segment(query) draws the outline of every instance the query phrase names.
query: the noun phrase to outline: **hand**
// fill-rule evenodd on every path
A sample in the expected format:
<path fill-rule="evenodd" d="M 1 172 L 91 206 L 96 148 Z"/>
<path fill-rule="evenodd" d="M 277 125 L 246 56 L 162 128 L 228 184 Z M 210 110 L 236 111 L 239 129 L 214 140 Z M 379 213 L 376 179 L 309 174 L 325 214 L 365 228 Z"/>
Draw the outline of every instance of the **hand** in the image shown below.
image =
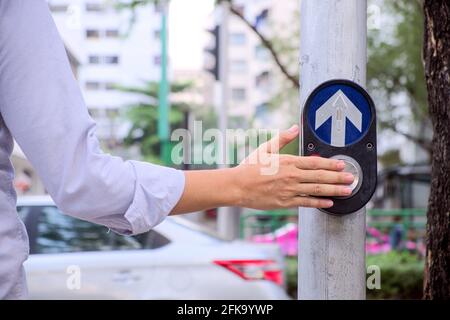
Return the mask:
<path fill-rule="evenodd" d="M 353 191 L 347 186 L 354 181 L 353 174 L 341 172 L 345 166 L 343 161 L 312 156 L 306 157 L 279 154 L 279 150 L 292 141 L 299 135 L 299 126 L 294 126 L 263 144 L 239 165 L 233 169 L 237 178 L 236 182 L 240 189 L 240 201 L 236 204 L 239 206 L 263 210 L 279 208 L 300 207 L 328 208 L 334 204 L 330 199 L 315 197 L 348 196 Z"/>
<path fill-rule="evenodd" d="M 334 203 L 329 199 L 315 197 L 319 196 L 345 196 L 351 194 L 351 190 L 347 185 L 351 184 L 354 178 L 351 174 L 342 172 L 345 166 L 342 161 L 315 157 L 304 157 L 288 155 L 279 155 L 279 150 L 298 136 L 299 132 L 298 126 L 294 126 L 261 146 L 238 166 L 233 168 L 210 170 L 199 170 L 185 171 L 185 187 L 180 200 L 170 213 L 177 214 L 192 212 L 224 206 L 238 206 L 265 210 L 269 209 L 295 207 L 309 207 L 324 208 L 331 207 Z"/>

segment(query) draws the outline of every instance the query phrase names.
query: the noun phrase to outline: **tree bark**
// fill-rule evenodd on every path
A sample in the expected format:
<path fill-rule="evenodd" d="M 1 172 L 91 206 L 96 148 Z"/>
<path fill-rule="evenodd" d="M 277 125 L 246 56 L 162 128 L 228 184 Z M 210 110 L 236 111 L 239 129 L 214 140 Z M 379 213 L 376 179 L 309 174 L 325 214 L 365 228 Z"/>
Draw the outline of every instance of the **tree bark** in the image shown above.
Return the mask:
<path fill-rule="evenodd" d="M 425 68 L 425 74 L 428 92 L 429 111 L 432 122 L 434 135 L 432 142 L 432 171 L 431 188 L 427 216 L 427 248 L 424 293 L 424 299 L 450 299 L 450 293 L 450 0 L 425 0 L 423 5 L 425 18 L 424 47 L 423 53 Z"/>

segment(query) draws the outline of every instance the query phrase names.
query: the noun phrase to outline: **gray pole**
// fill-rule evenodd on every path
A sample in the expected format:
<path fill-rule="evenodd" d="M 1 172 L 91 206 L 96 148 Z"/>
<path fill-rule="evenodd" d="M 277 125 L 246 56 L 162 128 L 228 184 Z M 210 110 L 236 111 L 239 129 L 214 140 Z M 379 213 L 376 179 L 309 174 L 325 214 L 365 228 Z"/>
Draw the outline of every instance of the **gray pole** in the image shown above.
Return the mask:
<path fill-rule="evenodd" d="M 365 224 L 366 212 L 365 208 L 346 216 L 333 216 L 314 209 L 299 208 L 299 240 L 298 293 L 299 299 L 365 299 Z M 366 0 L 302 0 L 301 13 L 301 29 L 300 62 L 301 66 L 300 85 L 300 104 L 302 109 L 310 92 L 322 82 L 332 79 L 349 79 L 364 87 L 366 79 L 366 37 L 367 25 Z"/>
<path fill-rule="evenodd" d="M 225 140 L 227 127 L 228 127 L 227 114 L 229 96 L 228 73 L 228 59 L 229 17 L 229 2 L 223 1 L 221 5 L 222 15 L 219 39 L 219 51 L 219 78 L 221 90 L 221 95 L 219 113 L 219 129 L 223 135 L 222 145 L 220 146 L 222 154 L 222 158 L 224 162 L 219 167 L 224 168 L 228 165 L 225 163 L 227 151 L 227 145 Z M 239 218 L 240 216 L 238 208 L 227 207 L 219 208 L 217 225 L 219 234 L 223 237 L 230 240 L 238 238 L 239 232 Z"/>

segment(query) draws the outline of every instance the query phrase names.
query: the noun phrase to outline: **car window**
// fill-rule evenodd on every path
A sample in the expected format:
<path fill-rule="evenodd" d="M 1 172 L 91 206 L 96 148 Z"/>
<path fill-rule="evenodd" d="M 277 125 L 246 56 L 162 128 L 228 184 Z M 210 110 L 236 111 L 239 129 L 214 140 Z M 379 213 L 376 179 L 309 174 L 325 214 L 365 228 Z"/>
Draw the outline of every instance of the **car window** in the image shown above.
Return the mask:
<path fill-rule="evenodd" d="M 84 221 L 75 219 L 61 214 L 56 207 L 43 207 L 41 210 L 37 220 L 37 228 L 35 249 L 37 253 L 55 253 L 68 252 L 91 251 L 104 251 L 113 249 L 113 239 L 107 228 Z"/>
<path fill-rule="evenodd" d="M 31 210 L 31 207 L 25 206 L 18 206 L 17 209 L 18 214 L 21 220 L 24 221 L 25 221 L 27 217 Z"/>
<path fill-rule="evenodd" d="M 163 246 L 169 243 L 169 240 L 153 230 L 138 236 L 122 236 L 110 231 L 108 228 L 62 214 L 55 206 L 44 206 L 40 208 L 37 219 L 35 250 L 36 253 L 55 253 L 70 252 L 93 251 L 127 250 L 148 249 L 155 249 Z"/>
<path fill-rule="evenodd" d="M 154 230 L 150 230 L 149 232 L 139 235 L 132 237 L 135 238 L 141 244 L 142 248 L 147 249 L 155 249 L 160 248 L 170 243 L 170 240 L 161 234 L 157 232 Z"/>

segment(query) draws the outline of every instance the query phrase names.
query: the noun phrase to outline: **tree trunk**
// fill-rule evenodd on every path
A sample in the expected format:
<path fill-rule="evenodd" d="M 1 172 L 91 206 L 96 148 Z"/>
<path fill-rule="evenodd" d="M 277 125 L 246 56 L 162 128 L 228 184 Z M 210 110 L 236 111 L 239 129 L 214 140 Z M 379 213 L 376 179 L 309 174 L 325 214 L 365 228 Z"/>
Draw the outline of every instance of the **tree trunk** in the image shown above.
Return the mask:
<path fill-rule="evenodd" d="M 427 248 L 424 293 L 424 299 L 450 299 L 450 293 L 450 0 L 424 0 L 425 25 L 423 54 L 425 66 L 425 74 L 428 92 L 429 111 L 433 126 L 434 134 L 432 144 L 432 178 L 427 217 Z"/>

